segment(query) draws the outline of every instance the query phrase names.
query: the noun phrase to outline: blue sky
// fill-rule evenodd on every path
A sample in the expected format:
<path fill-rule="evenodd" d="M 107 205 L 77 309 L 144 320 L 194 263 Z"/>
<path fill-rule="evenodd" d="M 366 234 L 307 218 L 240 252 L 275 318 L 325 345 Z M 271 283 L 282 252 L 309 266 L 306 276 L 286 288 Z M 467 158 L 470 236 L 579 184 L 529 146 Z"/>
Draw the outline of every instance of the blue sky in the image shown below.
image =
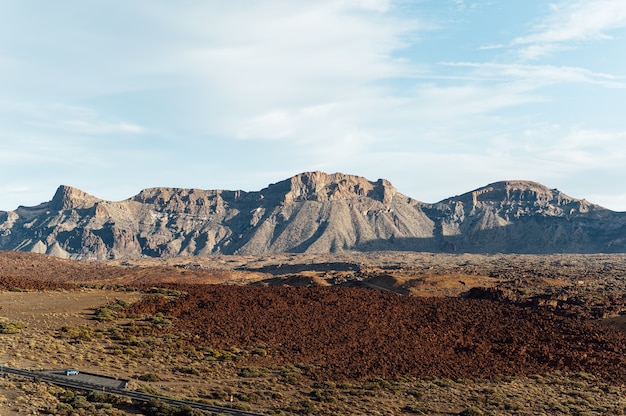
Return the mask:
<path fill-rule="evenodd" d="M 148 187 L 163 186 L 254 191 L 303 171 L 340 172 L 390 180 L 400 192 L 424 202 L 434 202 L 499 180 L 530 179 L 617 211 L 626 211 L 626 2 L 622 0 L 514 1 L 425 0 L 405 1 L 379 0 L 166 1 L 0 0 L 0 211 L 50 200 L 59 184 L 74 186 L 102 199 L 123 200 Z"/>

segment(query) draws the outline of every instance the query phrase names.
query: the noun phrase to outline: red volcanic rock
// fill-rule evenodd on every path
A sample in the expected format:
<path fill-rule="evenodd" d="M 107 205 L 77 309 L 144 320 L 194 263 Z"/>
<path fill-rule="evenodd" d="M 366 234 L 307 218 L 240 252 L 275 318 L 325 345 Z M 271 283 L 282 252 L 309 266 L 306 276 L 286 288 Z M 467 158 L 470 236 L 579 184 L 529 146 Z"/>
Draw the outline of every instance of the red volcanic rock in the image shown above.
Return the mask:
<path fill-rule="evenodd" d="M 179 286 L 175 288 L 186 291 L 189 295 L 171 301 L 163 297 L 150 297 L 130 307 L 129 312 L 151 314 L 161 312 L 174 317 L 174 323 L 167 331 L 183 334 L 188 343 L 222 348 L 264 345 L 269 353 L 265 363 L 303 363 L 309 365 L 309 375 L 318 379 L 363 379 L 398 376 L 464 378 L 487 378 L 499 375 L 527 375 L 555 371 L 594 373 L 611 382 L 624 382 L 626 334 L 580 321 L 486 300 L 451 298 L 424 298 L 408 297 L 362 289 L 342 288 L 199 286 Z"/>
<path fill-rule="evenodd" d="M 0 276 L 0 290 L 37 290 L 39 291 L 60 289 L 71 290 L 76 288 L 75 284 L 59 282 L 42 280 L 37 280 L 25 278 L 20 278 L 4 276 Z"/>

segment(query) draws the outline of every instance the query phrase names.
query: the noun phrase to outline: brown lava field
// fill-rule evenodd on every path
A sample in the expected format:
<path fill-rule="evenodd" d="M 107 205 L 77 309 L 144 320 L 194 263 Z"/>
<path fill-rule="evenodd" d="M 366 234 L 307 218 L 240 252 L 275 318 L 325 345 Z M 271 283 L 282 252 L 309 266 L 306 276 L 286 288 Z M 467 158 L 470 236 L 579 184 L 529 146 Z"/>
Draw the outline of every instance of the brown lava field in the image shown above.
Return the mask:
<path fill-rule="evenodd" d="M 13 366 L 78 366 L 83 370 L 128 378 L 142 391 L 211 401 L 219 406 L 231 405 L 227 398 L 234 394 L 236 405 L 270 414 L 462 414 L 473 406 L 490 414 L 626 414 L 626 255 L 555 255 L 545 256 L 489 255 L 433 255 L 426 253 L 360 253 L 325 255 L 230 256 L 99 262 L 79 262 L 26 253 L 0 252 L 0 321 L 26 323 L 22 333 L 0 336 L 0 350 Z M 8 381 L 0 389 L 0 410 L 21 393 L 26 403 L 10 415 L 47 408 L 38 402 L 55 403 L 47 393 L 35 398 L 27 384 L 19 391 Z M 94 318 L 99 308 L 134 301 L 102 322 Z"/>
<path fill-rule="evenodd" d="M 503 375 L 519 375 L 538 374 L 556 371 L 593 373 L 610 382 L 624 383 L 626 376 L 620 369 L 626 368 L 626 334 L 614 329 L 494 301 L 456 298 L 427 298 L 411 297 L 358 288 L 300 287 L 246 287 L 211 285 L 174 285 L 169 288 L 185 291 L 187 295 L 172 300 L 161 296 L 150 296 L 128 308 L 131 313 L 153 315 L 159 312 L 174 318 L 173 324 L 165 331 L 181 335 L 190 345 L 226 348 L 262 347 L 268 356 L 252 358 L 261 364 L 296 363 L 304 364 L 312 378 L 320 380 L 362 380 L 377 377 L 390 378 L 396 376 L 464 378 L 474 379 Z"/>

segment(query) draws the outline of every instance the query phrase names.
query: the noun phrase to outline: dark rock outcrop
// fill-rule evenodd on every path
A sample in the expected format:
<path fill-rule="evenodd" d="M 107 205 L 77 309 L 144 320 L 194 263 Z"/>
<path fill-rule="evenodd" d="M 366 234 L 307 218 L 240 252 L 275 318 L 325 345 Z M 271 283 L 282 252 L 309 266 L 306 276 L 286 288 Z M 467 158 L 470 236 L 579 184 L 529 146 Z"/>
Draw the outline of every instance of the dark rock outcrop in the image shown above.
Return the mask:
<path fill-rule="evenodd" d="M 518 253 L 565 253 L 626 252 L 626 214 L 611 211 L 583 200 L 571 198 L 557 190 L 530 181 L 512 181 L 500 182 L 433 204 L 423 203 L 402 195 L 386 180 L 370 181 L 361 177 L 338 173 L 306 172 L 269 186 L 257 192 L 164 188 L 151 188 L 121 202 L 104 201 L 71 187 L 61 185 L 51 201 L 34 207 L 22 207 L 10 212 L 0 212 L 0 249 L 29 251 L 76 259 L 95 259 L 151 257 L 186 255 L 237 254 L 248 255 L 290 252 L 317 252 L 399 250 L 439 252 Z"/>

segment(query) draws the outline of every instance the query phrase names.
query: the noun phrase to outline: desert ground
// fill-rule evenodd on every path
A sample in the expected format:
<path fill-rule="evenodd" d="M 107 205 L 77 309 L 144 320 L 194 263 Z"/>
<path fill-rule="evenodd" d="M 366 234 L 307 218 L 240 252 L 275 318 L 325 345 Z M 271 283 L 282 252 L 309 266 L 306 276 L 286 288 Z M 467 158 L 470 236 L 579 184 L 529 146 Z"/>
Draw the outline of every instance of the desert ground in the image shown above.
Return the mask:
<path fill-rule="evenodd" d="M 624 380 L 626 337 L 624 331 L 626 255 L 483 256 L 477 255 L 433 255 L 425 253 L 352 253 L 332 255 L 289 255 L 254 257 L 191 257 L 135 261 L 77 262 L 17 252 L 0 252 L 0 322 L 7 333 L 0 334 L 0 357 L 3 365 L 28 369 L 74 367 L 86 371 L 131 380 L 128 388 L 269 414 L 356 415 L 432 414 L 447 415 L 624 414 L 626 407 Z M 0 381 L 0 414 L 158 414 L 153 410 L 112 398 L 97 397 L 6 375 Z M 171 409 L 161 409 L 161 414 L 174 414 Z"/>

